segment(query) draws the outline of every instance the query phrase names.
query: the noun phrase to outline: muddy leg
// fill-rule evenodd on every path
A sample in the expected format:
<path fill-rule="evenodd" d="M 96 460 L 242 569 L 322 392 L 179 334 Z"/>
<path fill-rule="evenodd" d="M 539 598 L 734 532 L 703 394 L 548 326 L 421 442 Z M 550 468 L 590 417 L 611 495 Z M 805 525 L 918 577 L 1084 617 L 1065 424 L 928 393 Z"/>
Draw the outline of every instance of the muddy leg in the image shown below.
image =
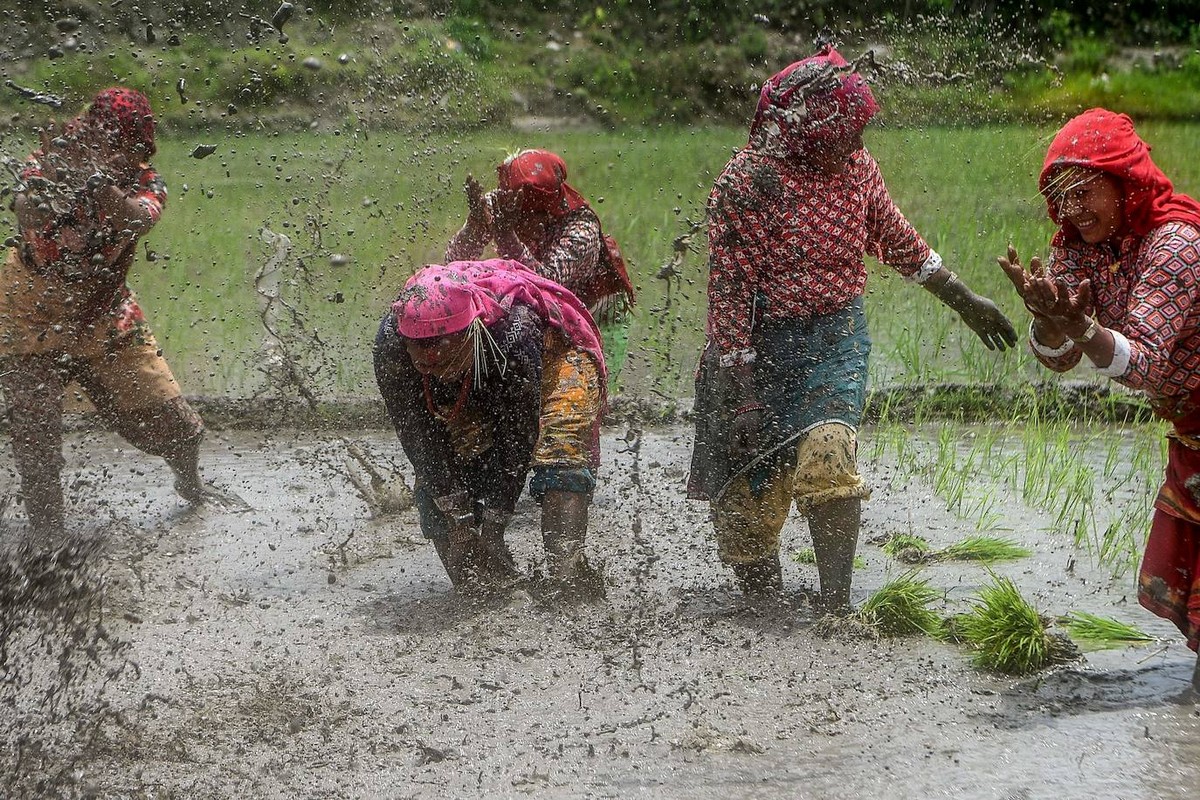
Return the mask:
<path fill-rule="evenodd" d="M 456 592 L 463 594 L 471 594 L 476 592 L 474 547 L 472 538 L 452 531 L 449 535 L 439 536 L 432 539 L 436 551 Z"/>
<path fill-rule="evenodd" d="M 0 368 L 0 380 L 8 400 L 8 412 L 15 464 L 20 477 L 24 504 L 32 529 L 39 535 L 52 535 L 61 531 L 64 519 L 64 504 L 61 483 L 61 471 L 64 463 L 62 448 L 63 380 L 48 356 L 36 356 L 6 361 Z"/>
<path fill-rule="evenodd" d="M 548 577 L 561 585 L 571 593 L 581 597 L 604 594 L 601 577 L 588 565 L 584 552 L 584 546 L 588 522 L 588 514 L 591 498 L 591 493 L 551 490 L 545 492 L 542 502 L 542 529 Z"/>
<path fill-rule="evenodd" d="M 106 414 L 112 427 L 124 438 L 143 452 L 164 458 L 176 476 L 175 489 L 189 503 L 204 503 L 208 498 L 208 489 L 201 479 L 198 466 L 200 442 L 203 434 L 203 424 L 199 416 L 182 397 L 177 397 L 156 406 Z"/>
<path fill-rule="evenodd" d="M 783 590 L 781 565 L 778 553 L 772 556 L 757 562 L 731 565 L 743 594 L 750 598 L 767 598 L 779 595 Z"/>
<path fill-rule="evenodd" d="M 821 603 L 825 610 L 834 613 L 843 613 L 850 610 L 850 594 L 854 558 L 861 521 L 861 500 L 856 498 L 834 500 L 814 507 L 807 513 L 820 580 Z"/>
<path fill-rule="evenodd" d="M 511 553 L 505 541 L 505 530 L 511 515 L 499 512 L 485 511 L 479 541 L 481 579 L 498 588 L 514 583 L 522 576 L 515 564 Z"/>
<path fill-rule="evenodd" d="M 1197 654 L 1197 659 L 1192 678 L 1192 687 L 1194 692 L 1200 697 L 1200 653 Z"/>

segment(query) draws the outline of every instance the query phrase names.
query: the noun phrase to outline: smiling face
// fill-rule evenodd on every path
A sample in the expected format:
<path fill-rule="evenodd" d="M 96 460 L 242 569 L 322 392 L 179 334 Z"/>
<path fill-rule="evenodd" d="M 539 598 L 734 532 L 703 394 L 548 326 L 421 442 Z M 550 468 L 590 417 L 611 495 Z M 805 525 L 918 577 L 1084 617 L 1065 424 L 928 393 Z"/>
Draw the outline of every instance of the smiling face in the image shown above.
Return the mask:
<path fill-rule="evenodd" d="M 442 336 L 416 339 L 412 338 L 405 339 L 405 346 L 409 356 L 418 372 L 442 380 L 447 380 L 462 376 L 472 364 L 472 350 L 465 331 L 459 333 Z"/>
<path fill-rule="evenodd" d="M 1077 177 L 1070 181 L 1052 198 L 1057 206 L 1060 221 L 1072 224 L 1086 244 L 1099 244 L 1114 238 L 1122 230 L 1124 222 L 1123 203 L 1123 193 L 1117 180 L 1104 172 L 1093 170 L 1080 170 Z"/>

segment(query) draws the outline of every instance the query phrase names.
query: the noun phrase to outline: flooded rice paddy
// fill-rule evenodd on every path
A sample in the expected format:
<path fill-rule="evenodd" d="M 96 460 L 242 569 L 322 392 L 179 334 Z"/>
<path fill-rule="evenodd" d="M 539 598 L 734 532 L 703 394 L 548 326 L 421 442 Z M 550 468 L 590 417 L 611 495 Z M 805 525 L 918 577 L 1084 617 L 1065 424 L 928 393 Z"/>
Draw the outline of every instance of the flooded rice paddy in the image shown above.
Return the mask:
<path fill-rule="evenodd" d="M 1173 628 L 1137 607 L 1131 574 L 1116 576 L 1057 526 L 1054 508 L 1033 508 L 1001 480 L 985 525 L 1033 550 L 1032 557 L 994 566 L 1047 616 L 1082 610 L 1134 623 L 1158 639 L 1147 645 L 1086 653 L 1082 660 L 1024 679 L 979 672 L 963 648 L 923 638 L 883 639 L 817 626 L 807 599 L 816 584 L 816 568 L 785 559 L 786 605 L 746 606 L 717 560 L 704 507 L 683 499 L 691 429 L 606 430 L 601 481 L 593 507 L 589 553 L 604 564 L 609 589 L 604 603 L 563 610 L 532 589 L 485 608 L 456 599 L 411 510 L 374 520 L 350 480 L 349 440 L 385 475 L 408 471 L 394 434 L 384 431 L 326 434 L 213 432 L 204 446 L 205 476 L 246 499 L 252 512 L 188 511 L 171 491 L 169 470 L 104 433 L 71 434 L 66 478 L 73 531 L 98 548 L 80 551 L 72 590 L 50 603 L 11 603 L 5 611 L 4 778 L 10 796 L 180 797 L 341 797 L 996 798 L 1191 798 L 1200 784 L 1200 707 L 1180 702 L 1195 660 Z M 859 456 L 875 496 L 866 504 L 855 602 L 911 567 L 893 561 L 868 541 L 889 532 L 918 533 L 940 548 L 977 531 L 980 519 L 948 511 L 935 474 L 908 466 L 882 429 L 867 429 Z M 990 575 L 982 566 L 948 562 L 927 565 L 922 574 L 945 595 L 939 612 L 962 611 Z M 509 534 L 518 562 L 531 568 L 539 558 L 537 508 L 524 499 Z M 811 546 L 803 520 L 793 519 L 783 533 L 785 554 Z M 3 512 L 10 552 L 25 531 L 18 506 Z M 17 486 L 5 451 L 0 494 L 12 496 Z M 1121 503 L 1095 503 L 1097 514 L 1119 514 Z"/>

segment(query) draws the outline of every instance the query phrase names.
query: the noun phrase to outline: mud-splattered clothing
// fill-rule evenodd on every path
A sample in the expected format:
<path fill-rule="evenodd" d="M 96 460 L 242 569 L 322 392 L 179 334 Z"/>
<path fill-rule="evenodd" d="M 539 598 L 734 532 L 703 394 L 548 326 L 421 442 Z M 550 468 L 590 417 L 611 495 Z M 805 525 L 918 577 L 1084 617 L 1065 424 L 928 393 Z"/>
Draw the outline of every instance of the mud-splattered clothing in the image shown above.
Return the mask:
<path fill-rule="evenodd" d="M 593 356 L 571 344 L 523 304 L 514 304 L 507 316 L 487 327 L 491 337 L 500 346 L 502 370 L 492 368 L 478 384 L 471 373 L 449 384 L 424 377 L 416 370 L 396 329 L 394 313 L 385 316 L 376 339 L 374 357 L 376 377 L 389 414 L 416 473 L 417 500 L 426 536 L 444 535 L 449 526 L 432 500 L 466 490 L 480 515 L 485 509 L 511 514 L 531 468 L 535 474 L 531 491 L 561 488 L 588 492 L 595 486 L 594 471 L 599 462 L 599 421 L 602 404 L 602 381 Z"/>
<path fill-rule="evenodd" d="M 1049 267 L 1052 274 L 1063 277 L 1073 288 L 1086 278 L 1091 283 L 1096 321 L 1114 334 L 1115 353 L 1111 365 L 1097 371 L 1132 389 L 1143 391 L 1154 404 L 1169 412 L 1171 406 L 1200 388 L 1200 247 L 1200 228 L 1183 222 L 1166 222 L 1144 237 L 1126 236 L 1115 249 L 1106 244 L 1091 245 L 1080 241 L 1062 242 L 1051 248 Z M 1061 373 L 1078 365 L 1083 352 L 1069 340 L 1056 350 L 1046 348 L 1031 337 L 1032 351 L 1042 364 Z"/>
<path fill-rule="evenodd" d="M 587 290 L 602 266 L 601 261 L 604 246 L 599 218 L 589 207 L 583 207 L 551 220 L 544 230 L 514 237 L 518 252 L 504 252 L 502 256 L 522 263 L 542 275 L 568 288 L 589 306 L 596 301 Z M 478 259 L 491 241 L 490 234 L 473 229 L 468 223 L 451 241 L 445 253 L 447 261 L 465 261 Z M 485 196 L 485 202 L 495 202 L 495 191 Z"/>
<path fill-rule="evenodd" d="M 752 332 L 756 321 L 766 316 L 775 319 L 809 319 L 837 311 L 863 294 L 867 277 L 864 255 L 871 255 L 918 282 L 937 270 L 941 260 L 931 263 L 932 251 L 891 200 L 876 162 L 864 148 L 853 155 L 851 165 L 839 175 L 827 175 L 799 162 L 748 146 L 733 157 L 715 183 L 709 202 L 710 270 L 708 288 L 708 331 L 727 365 L 753 360 Z"/>

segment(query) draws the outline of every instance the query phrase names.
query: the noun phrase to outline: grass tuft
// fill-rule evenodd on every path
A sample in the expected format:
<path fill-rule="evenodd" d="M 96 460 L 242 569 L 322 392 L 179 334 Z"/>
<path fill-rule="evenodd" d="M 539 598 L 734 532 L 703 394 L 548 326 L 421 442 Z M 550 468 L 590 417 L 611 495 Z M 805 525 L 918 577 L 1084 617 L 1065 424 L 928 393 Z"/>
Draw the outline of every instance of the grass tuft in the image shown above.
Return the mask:
<path fill-rule="evenodd" d="M 1154 638 L 1135 626 L 1107 617 L 1103 617 L 1085 612 L 1072 612 L 1061 619 L 1071 637 L 1078 643 L 1092 647 L 1105 648 L 1117 647 L 1127 644 L 1154 641 Z"/>
<path fill-rule="evenodd" d="M 916 578 L 916 572 L 909 572 L 885 584 L 870 597 L 857 612 L 858 618 L 866 624 L 870 625 L 886 636 L 901 636 L 922 633 L 933 636 L 941 636 L 942 619 L 926 606 L 943 595 L 928 585 L 928 581 Z"/>
<path fill-rule="evenodd" d="M 1022 675 L 1040 670 L 1052 662 L 1052 643 L 1046 629 L 1046 624 L 1035 608 L 1024 599 L 1013 582 L 1007 578 L 995 577 L 993 585 L 982 588 L 972 611 L 956 618 L 953 627 L 955 633 L 976 650 L 974 661 L 981 668 L 1009 674 Z"/>

